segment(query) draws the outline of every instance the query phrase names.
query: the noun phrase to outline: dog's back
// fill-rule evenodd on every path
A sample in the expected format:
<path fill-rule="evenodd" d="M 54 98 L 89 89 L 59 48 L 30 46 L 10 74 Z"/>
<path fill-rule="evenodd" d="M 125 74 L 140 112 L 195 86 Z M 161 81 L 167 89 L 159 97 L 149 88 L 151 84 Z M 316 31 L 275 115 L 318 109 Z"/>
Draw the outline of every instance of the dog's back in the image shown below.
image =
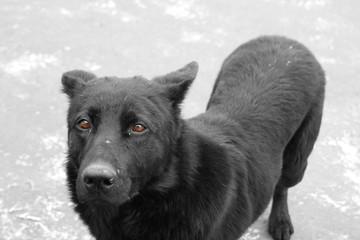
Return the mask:
<path fill-rule="evenodd" d="M 271 137 L 274 143 L 281 140 L 281 144 L 286 143 L 298 127 L 313 104 L 317 104 L 323 98 L 325 79 L 321 67 L 310 52 L 298 42 L 281 37 L 262 37 L 242 45 L 226 59 L 216 81 L 211 98 L 207 106 L 209 114 L 223 114 L 241 124 L 249 124 L 249 128 L 263 128 L 267 130 L 265 136 Z"/>
<path fill-rule="evenodd" d="M 206 113 L 190 121 L 196 122 L 200 121 L 206 126 L 210 125 L 218 130 L 213 133 L 213 139 L 220 139 L 218 143 L 229 146 L 229 152 L 234 151 L 233 157 L 237 158 L 232 163 L 236 170 L 238 175 L 247 177 L 237 179 L 238 192 L 247 192 L 239 200 L 234 209 L 241 209 L 230 214 L 229 219 L 238 219 L 245 214 L 251 223 L 259 216 L 269 202 L 270 198 L 274 193 L 274 202 L 272 214 L 269 223 L 269 231 L 275 239 L 289 239 L 293 230 L 287 209 L 286 196 L 288 187 L 292 187 L 302 179 L 306 166 L 307 160 L 318 134 L 321 120 L 324 92 L 325 79 L 323 70 L 310 51 L 298 42 L 282 37 L 261 37 L 242 45 L 226 59 L 218 76 L 208 105 Z M 285 213 L 283 218 L 275 218 L 280 213 Z M 248 187 L 244 189 L 244 178 Z M 245 172 L 241 164 L 246 166 Z"/>

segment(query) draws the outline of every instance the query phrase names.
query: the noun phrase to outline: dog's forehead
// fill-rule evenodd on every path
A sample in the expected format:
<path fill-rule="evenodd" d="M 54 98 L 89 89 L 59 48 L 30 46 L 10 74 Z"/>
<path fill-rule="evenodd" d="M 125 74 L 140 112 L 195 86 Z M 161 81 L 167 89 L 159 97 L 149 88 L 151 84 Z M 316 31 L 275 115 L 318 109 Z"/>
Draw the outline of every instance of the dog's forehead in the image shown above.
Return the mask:
<path fill-rule="evenodd" d="M 140 99 L 146 99 L 151 98 L 157 95 L 157 90 L 150 81 L 141 77 L 126 78 L 108 77 L 102 77 L 104 78 L 99 78 L 87 83 L 87 85 L 82 95 L 85 99 L 85 103 L 88 107 L 93 106 L 103 109 L 110 110 L 109 108 L 113 107 L 118 108 L 127 103 L 132 105 L 143 102 L 145 102 Z"/>
<path fill-rule="evenodd" d="M 132 91 L 136 90 L 139 91 L 148 89 L 148 87 L 152 85 L 150 81 L 144 78 L 140 77 L 125 78 L 111 77 L 101 77 L 103 78 L 98 78 L 91 81 L 87 83 L 87 89 L 97 92 L 101 91 L 102 92 L 117 92 L 121 90 L 127 90 L 127 89 Z"/>
<path fill-rule="evenodd" d="M 99 78 L 87 83 L 87 86 L 83 94 L 89 97 L 98 97 L 107 98 L 122 97 L 131 95 L 146 96 L 147 94 L 151 94 L 151 90 L 149 89 L 153 86 L 149 80 L 139 77 L 128 78 L 106 77 L 102 77 L 104 78 Z"/>

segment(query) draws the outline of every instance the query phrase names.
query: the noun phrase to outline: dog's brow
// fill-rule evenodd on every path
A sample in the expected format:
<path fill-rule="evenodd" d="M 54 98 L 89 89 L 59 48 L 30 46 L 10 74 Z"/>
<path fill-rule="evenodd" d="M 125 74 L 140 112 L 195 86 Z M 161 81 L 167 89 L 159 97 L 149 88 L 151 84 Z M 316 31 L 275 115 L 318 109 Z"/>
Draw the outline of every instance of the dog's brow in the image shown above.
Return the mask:
<path fill-rule="evenodd" d="M 95 119 L 100 117 L 100 111 L 101 113 L 100 109 L 94 107 L 90 107 L 88 110 L 88 114 L 91 119 Z"/>
<path fill-rule="evenodd" d="M 121 128 L 123 129 L 127 129 L 130 125 L 131 124 L 135 123 L 138 119 L 138 118 L 134 111 L 132 111 L 125 107 L 122 111 L 120 115 L 120 120 Z"/>

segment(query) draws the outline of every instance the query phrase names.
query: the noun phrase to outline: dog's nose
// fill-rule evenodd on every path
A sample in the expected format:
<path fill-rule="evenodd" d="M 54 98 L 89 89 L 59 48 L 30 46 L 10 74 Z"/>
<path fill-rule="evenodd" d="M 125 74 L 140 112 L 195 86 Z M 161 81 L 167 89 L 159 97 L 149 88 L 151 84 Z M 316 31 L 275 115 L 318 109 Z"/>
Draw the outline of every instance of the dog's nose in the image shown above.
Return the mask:
<path fill-rule="evenodd" d="M 110 167 L 104 166 L 93 165 L 86 168 L 83 172 L 83 182 L 87 189 L 92 190 L 105 191 L 111 189 L 115 184 L 116 173 Z"/>

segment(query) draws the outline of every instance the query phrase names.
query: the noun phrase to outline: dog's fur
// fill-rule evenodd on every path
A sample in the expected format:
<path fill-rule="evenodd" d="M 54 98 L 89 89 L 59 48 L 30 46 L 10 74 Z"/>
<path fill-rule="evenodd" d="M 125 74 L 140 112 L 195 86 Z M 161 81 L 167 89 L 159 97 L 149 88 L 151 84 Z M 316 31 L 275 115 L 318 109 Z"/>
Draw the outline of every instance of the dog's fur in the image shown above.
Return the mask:
<path fill-rule="evenodd" d="M 236 240 L 259 217 L 273 196 L 273 204 L 269 222 L 269 231 L 274 239 L 289 240 L 293 230 L 287 207 L 287 189 L 301 181 L 307 164 L 307 160 L 318 134 L 321 121 L 325 80 L 323 70 L 312 54 L 298 42 L 281 37 L 261 37 L 242 45 L 226 59 L 217 78 L 206 112 L 186 121 L 181 119 L 179 106 L 197 73 L 197 64 L 193 62 L 175 72 L 148 81 L 142 77 L 124 78 L 109 77 L 98 78 L 93 74 L 78 70 L 65 73 L 62 78 L 63 90 L 71 99 L 68 114 L 68 154 L 67 171 L 68 183 L 75 209 L 97 239 L 145 240 Z M 99 185 L 93 190 L 85 176 L 90 172 L 97 177 L 108 178 L 107 186 Z M 81 119 L 86 119 L 91 127 L 86 130 L 78 126 Z M 133 128 L 138 123 L 146 127 L 145 131 L 138 133 Z"/>

